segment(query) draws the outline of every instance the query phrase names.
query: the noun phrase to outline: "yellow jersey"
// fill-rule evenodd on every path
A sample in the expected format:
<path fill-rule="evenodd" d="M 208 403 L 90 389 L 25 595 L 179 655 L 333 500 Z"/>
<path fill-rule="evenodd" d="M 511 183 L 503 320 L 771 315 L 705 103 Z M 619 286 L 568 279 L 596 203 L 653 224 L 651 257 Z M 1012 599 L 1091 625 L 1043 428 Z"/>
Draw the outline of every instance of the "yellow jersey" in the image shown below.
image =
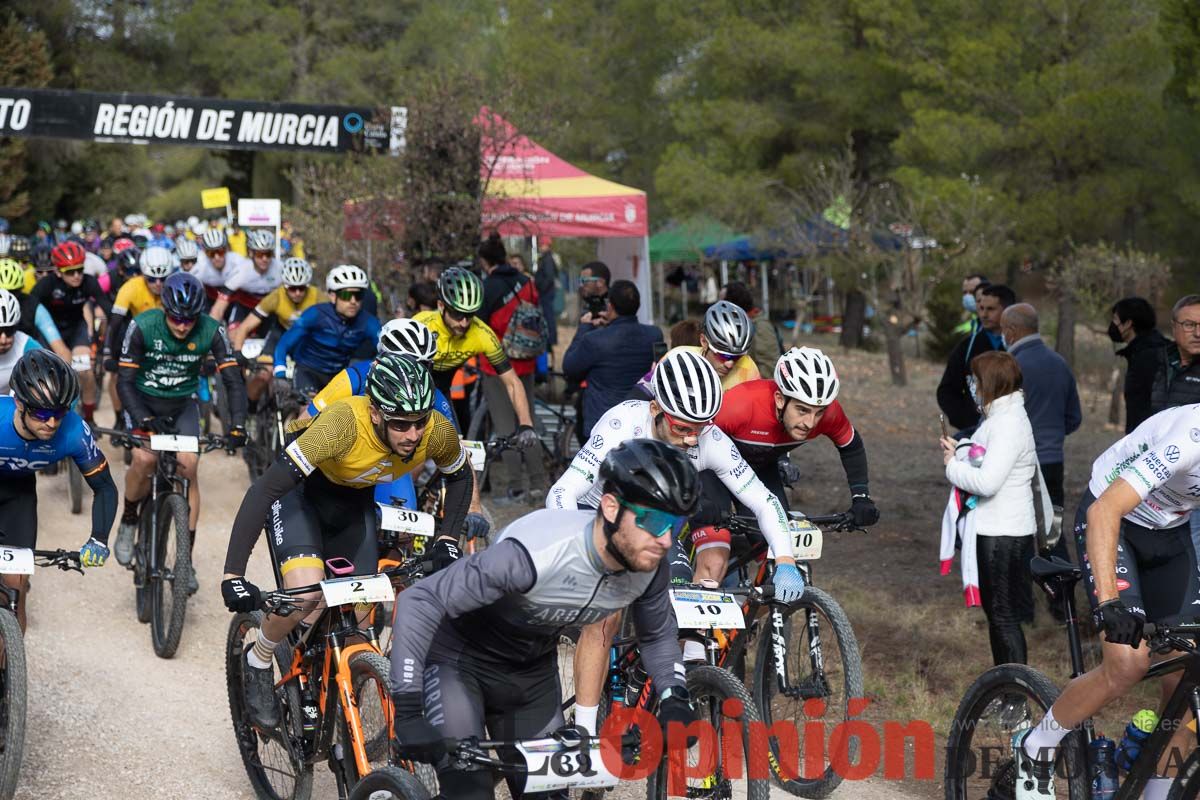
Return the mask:
<path fill-rule="evenodd" d="M 319 302 L 319 293 L 316 287 L 309 285 L 303 299 L 299 304 L 293 302 L 287 292 L 285 286 L 281 285 L 264 297 L 253 310 L 254 314 L 265 322 L 272 314 L 286 331 L 305 310 Z"/>
<path fill-rule="evenodd" d="M 751 357 L 747 354 L 735 360 L 732 368 L 722 378 L 722 388 L 726 391 L 742 383 L 752 380 L 756 380 L 761 377 L 757 366 Z M 696 346 L 682 346 L 681 349 L 703 356 L 703 348 Z"/>
<path fill-rule="evenodd" d="M 36 284 L 38 279 L 35 268 L 32 266 L 26 266 L 24 270 L 24 282 L 23 293 L 28 295 Z"/>
<path fill-rule="evenodd" d="M 113 311 L 119 314 L 124 313 L 132 318 L 148 310 L 161 307 L 161 298 L 150 291 L 143 275 L 138 275 L 124 282 L 118 291 L 113 303 Z"/>
<path fill-rule="evenodd" d="M 470 326 L 464 336 L 453 336 L 445 323 L 441 312 L 436 309 L 415 314 L 414 319 L 426 325 L 437 337 L 437 348 L 432 365 L 432 372 L 449 372 L 455 370 L 474 355 L 481 354 L 487 358 L 498 373 L 504 373 L 511 368 L 498 338 L 489 326 L 477 317 L 472 316 Z"/>
<path fill-rule="evenodd" d="M 345 487 L 366 488 L 381 483 L 388 483 L 422 467 L 430 458 L 444 474 L 455 473 L 466 464 L 467 455 L 452 424 L 440 413 L 433 411 L 420 441 L 412 456 L 403 460 L 379 439 L 370 418 L 370 400 L 365 396 L 356 396 L 330 404 L 318 417 L 292 427 L 304 430 L 284 451 L 305 477 L 318 470 L 331 482 Z"/>

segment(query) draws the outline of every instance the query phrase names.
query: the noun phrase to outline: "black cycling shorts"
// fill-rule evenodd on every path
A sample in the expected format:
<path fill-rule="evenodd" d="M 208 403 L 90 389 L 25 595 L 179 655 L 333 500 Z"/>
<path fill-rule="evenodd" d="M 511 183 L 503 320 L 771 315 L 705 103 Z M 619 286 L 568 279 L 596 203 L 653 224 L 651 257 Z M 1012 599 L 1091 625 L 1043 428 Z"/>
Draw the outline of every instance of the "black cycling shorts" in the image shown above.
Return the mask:
<path fill-rule="evenodd" d="M 333 379 L 334 375 L 321 372 L 296 363 L 293 375 L 293 386 L 296 392 L 309 398 L 318 393 Z"/>
<path fill-rule="evenodd" d="M 80 320 L 76 322 L 69 322 L 64 325 L 56 320 L 55 323 L 66 347 L 73 350 L 78 347 L 89 347 L 92 341 L 90 330 L 86 320 Z"/>
<path fill-rule="evenodd" d="M 174 419 L 171 432 L 179 435 L 200 436 L 199 406 L 193 398 L 160 398 L 142 394 L 142 402 L 154 417 L 170 417 Z M 141 420 L 133 420 L 130 411 L 124 411 L 127 425 L 130 430 L 140 429 Z"/>
<path fill-rule="evenodd" d="M 324 570 L 325 559 L 336 557 L 348 559 L 354 566 L 354 575 L 375 574 L 378 570 L 379 546 L 376 533 L 376 516 L 373 485 L 363 488 L 345 487 L 331 482 L 319 471 L 315 471 L 296 488 L 272 505 L 266 529 L 274 561 L 281 576 L 298 567 L 313 567 Z"/>
<path fill-rule="evenodd" d="M 35 548 L 37 539 L 37 507 L 36 476 L 32 474 L 0 478 L 0 543 L 6 546 L 24 548 Z"/>
<path fill-rule="evenodd" d="M 1188 523 L 1157 531 L 1122 519 L 1116 563 L 1117 583 L 1120 599 L 1130 610 L 1155 623 L 1182 615 L 1195 616 L 1200 613 L 1200 579 L 1197 568 L 1197 539 Z M 1094 592 L 1094 579 L 1086 552 L 1087 510 L 1096 499 L 1089 489 L 1082 498 L 1075 520 L 1075 534 L 1081 565 L 1087 581 L 1087 596 L 1094 612 L 1098 602 Z"/>

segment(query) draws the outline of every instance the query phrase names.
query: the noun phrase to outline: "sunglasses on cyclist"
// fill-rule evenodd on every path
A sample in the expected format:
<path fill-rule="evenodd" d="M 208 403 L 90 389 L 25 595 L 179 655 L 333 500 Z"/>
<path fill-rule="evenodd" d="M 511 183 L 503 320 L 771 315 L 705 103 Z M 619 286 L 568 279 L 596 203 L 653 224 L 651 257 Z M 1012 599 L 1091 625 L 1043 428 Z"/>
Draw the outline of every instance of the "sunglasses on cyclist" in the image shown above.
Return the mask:
<path fill-rule="evenodd" d="M 197 259 L 180 259 L 181 266 L 193 266 L 197 263 Z"/>
<path fill-rule="evenodd" d="M 420 430 L 425 428 L 430 420 L 431 412 L 415 420 L 410 420 L 395 418 L 385 418 L 385 423 L 388 429 L 400 433 L 405 433 L 414 428 Z"/>
<path fill-rule="evenodd" d="M 82 272 L 84 268 L 81 264 L 78 266 L 61 268 L 57 268 L 61 275 L 74 275 Z"/>
<path fill-rule="evenodd" d="M 6 326 L 0 327 L 0 336 L 11 338 L 15 337 L 15 333 L 17 332 L 17 326 Z"/>
<path fill-rule="evenodd" d="M 169 321 L 178 326 L 188 326 L 194 324 L 198 318 L 194 317 L 184 317 L 171 314 L 168 314 L 167 317 Z"/>
<path fill-rule="evenodd" d="M 455 321 L 459 322 L 469 320 L 474 316 L 474 314 L 461 312 L 447 306 L 445 309 L 446 316 Z"/>
<path fill-rule="evenodd" d="M 338 290 L 335 294 L 337 299 L 348 302 L 354 301 L 362 303 L 363 294 L 363 290 Z"/>
<path fill-rule="evenodd" d="M 252 257 L 264 257 L 273 258 L 274 256 L 273 251 L 252 251 Z"/>
<path fill-rule="evenodd" d="M 733 355 L 724 353 L 710 348 L 709 350 L 720 362 L 727 363 L 739 359 L 742 355 Z"/>
<path fill-rule="evenodd" d="M 635 525 L 655 537 L 659 538 L 669 533 L 673 536 L 679 535 L 688 522 L 688 517 L 683 515 L 677 515 L 658 509 L 650 508 L 627 502 L 623 500 L 617 500 L 621 506 L 633 512 Z"/>
<path fill-rule="evenodd" d="M 671 432 L 677 436 L 686 437 L 697 437 L 701 435 L 710 423 L 697 423 L 686 421 L 678 420 L 663 412 L 662 415 L 666 421 Z"/>
<path fill-rule="evenodd" d="M 285 286 L 285 290 L 289 293 L 298 293 L 307 292 L 308 286 L 306 285 L 299 285 L 295 286 Z"/>
<path fill-rule="evenodd" d="M 153 283 L 155 284 L 160 283 L 164 283 L 166 279 L 165 277 L 159 277 L 143 276 L 147 284 Z"/>
<path fill-rule="evenodd" d="M 64 408 L 57 409 L 27 409 L 27 413 L 36 419 L 41 422 L 48 422 L 52 420 L 61 420 L 70 409 Z"/>
<path fill-rule="evenodd" d="M 227 252 L 223 249 L 219 249 L 211 250 L 206 249 L 205 254 L 211 258 L 212 257 L 218 255 L 223 255 Z"/>

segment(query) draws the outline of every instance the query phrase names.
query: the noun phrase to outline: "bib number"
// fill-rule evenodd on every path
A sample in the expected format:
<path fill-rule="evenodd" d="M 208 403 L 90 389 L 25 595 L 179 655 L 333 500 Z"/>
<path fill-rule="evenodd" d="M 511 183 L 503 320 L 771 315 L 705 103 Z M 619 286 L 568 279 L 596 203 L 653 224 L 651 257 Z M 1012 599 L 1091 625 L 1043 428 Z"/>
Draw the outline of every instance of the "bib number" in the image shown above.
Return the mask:
<path fill-rule="evenodd" d="M 745 619 L 735 596 L 718 591 L 673 589 L 670 592 L 678 628 L 700 630 L 717 628 L 726 629 L 741 629 L 745 627 Z"/>
<path fill-rule="evenodd" d="M 381 514 L 380 525 L 381 529 L 391 532 L 409 534 L 415 536 L 429 536 L 433 535 L 436 523 L 434 517 L 430 514 L 418 511 L 382 504 L 377 504 Z"/>
<path fill-rule="evenodd" d="M 601 742 L 592 738 L 586 751 L 578 747 L 570 747 L 551 739 L 522 742 L 517 744 L 517 749 L 523 757 L 527 771 L 525 786 L 525 794 L 571 788 L 605 788 L 617 786 L 618 780 L 606 767 L 600 750 Z"/>
<path fill-rule="evenodd" d="M 165 451 L 195 453 L 199 453 L 199 438 L 194 436 L 171 434 L 155 434 L 150 436 L 150 446 L 153 451 Z"/>
<path fill-rule="evenodd" d="M 243 344 L 241 352 L 244 357 L 249 360 L 256 360 L 262 353 L 265 339 L 247 339 Z"/>
<path fill-rule="evenodd" d="M 790 520 L 788 524 L 789 531 L 792 541 L 794 558 L 798 561 L 810 561 L 820 559 L 823 545 L 823 532 L 815 525 L 807 520 Z"/>
<path fill-rule="evenodd" d="M 30 575 L 34 573 L 34 561 L 33 551 L 28 548 L 19 548 L 0 546 L 0 574 L 15 574 Z"/>
<path fill-rule="evenodd" d="M 389 602 L 394 600 L 394 594 L 390 580 L 385 575 L 375 575 L 371 576 L 355 576 L 323 580 L 320 585 L 327 606 L 338 606 L 348 604 Z"/>
<path fill-rule="evenodd" d="M 89 371 L 92 367 L 91 355 L 86 354 L 76 354 L 72 356 L 71 364 L 74 371 L 81 372 Z"/>
<path fill-rule="evenodd" d="M 482 472 L 486 464 L 486 451 L 484 443 L 480 441 L 462 440 L 461 445 L 466 451 L 473 469 L 477 472 Z"/>

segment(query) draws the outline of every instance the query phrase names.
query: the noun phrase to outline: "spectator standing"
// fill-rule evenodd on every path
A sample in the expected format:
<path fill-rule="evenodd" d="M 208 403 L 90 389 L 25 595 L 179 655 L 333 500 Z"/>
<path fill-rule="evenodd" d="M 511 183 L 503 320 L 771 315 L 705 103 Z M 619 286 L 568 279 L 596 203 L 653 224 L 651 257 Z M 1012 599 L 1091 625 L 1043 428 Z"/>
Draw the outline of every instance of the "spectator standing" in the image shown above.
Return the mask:
<path fill-rule="evenodd" d="M 1116 344 L 1125 344 L 1115 354 L 1128 360 L 1123 389 L 1125 408 L 1125 434 L 1130 433 L 1146 419 L 1152 416 L 1151 399 L 1155 375 L 1162 355 L 1161 350 L 1171 343 L 1157 329 L 1157 317 L 1153 306 L 1144 298 L 1133 296 L 1118 301 L 1112 308 L 1112 318 L 1107 332 L 1110 339 Z"/>
<path fill-rule="evenodd" d="M 1033 486 L 1038 459 L 1033 430 L 1025 409 L 1021 369 L 1012 354 L 988 351 L 971 359 L 970 372 L 984 418 L 969 440 L 958 442 L 946 436 L 941 439 L 946 477 L 952 485 L 978 499 L 973 512 L 981 603 L 986 615 L 994 664 L 1027 663 L 1027 648 L 1021 625 L 1033 620 L 1032 582 L 1029 564 L 1035 553 L 1036 521 Z"/>
<path fill-rule="evenodd" d="M 1002 285 L 990 285 L 978 291 L 977 311 L 980 324 L 952 350 L 937 390 L 937 402 L 950 424 L 957 431 L 956 439 L 969 434 L 980 422 L 980 413 L 968 389 L 968 377 L 970 373 L 970 365 L 977 356 L 990 351 L 1004 351 L 1004 346 L 1000 329 L 1002 311 L 1016 302 L 1015 294 L 1009 287 Z"/>
<path fill-rule="evenodd" d="M 559 257 L 552 251 L 553 239 L 547 236 L 538 240 L 539 255 L 534 276 L 534 283 L 541 302 L 541 307 L 548 325 L 548 349 L 552 351 L 557 344 L 557 316 L 554 311 L 557 292 L 557 282 L 559 270 Z"/>
<path fill-rule="evenodd" d="M 519 305 L 524 301 L 538 307 L 538 296 L 533 281 L 514 267 L 498 234 L 493 232 L 479 247 L 478 255 L 486 275 L 483 281 L 483 302 L 478 314 L 502 342 Z M 523 450 L 509 449 L 502 453 L 502 469 L 492 469 L 491 476 L 493 502 L 500 506 L 511 505 L 532 498 L 539 503 L 543 495 L 534 496 L 528 493 L 532 489 L 540 493 L 545 485 L 544 467 L 540 446 Z M 481 359 L 482 386 L 492 424 L 492 434 L 497 437 L 506 437 L 516 432 L 517 420 L 506 386 L 487 359 Z M 533 409 L 533 377 L 536 358 L 516 358 L 509 352 L 509 363 L 522 384 L 532 415 Z M 523 486 L 527 475 L 530 489 Z"/>
<path fill-rule="evenodd" d="M 1173 307 L 1172 315 L 1174 342 L 1168 342 L 1160 351 L 1151 393 L 1151 411 L 1155 414 L 1168 408 L 1200 402 L 1200 295 L 1191 294 L 1180 298 Z"/>
<path fill-rule="evenodd" d="M 405 305 L 409 316 L 413 316 L 418 313 L 437 309 L 438 291 L 436 282 L 420 281 L 410 285 Z"/>
<path fill-rule="evenodd" d="M 754 331 L 751 349 L 749 354 L 762 375 L 773 375 L 776 364 L 782 353 L 782 342 L 777 330 L 769 318 L 756 303 L 753 294 L 745 283 L 738 281 L 730 281 L 722 290 L 721 299 L 727 300 L 742 308 L 746 312 L 754 327 Z M 672 347 L 677 346 L 673 341 Z"/>
<path fill-rule="evenodd" d="M 955 328 L 955 333 L 970 334 L 978 325 L 977 307 L 978 290 L 990 285 L 990 281 L 981 274 L 973 274 L 964 278 L 962 285 L 962 304 L 968 318 Z"/>
<path fill-rule="evenodd" d="M 659 327 L 638 323 L 637 316 L 640 306 L 640 294 L 635 284 L 625 279 L 612 283 L 607 299 L 611 309 L 610 320 L 606 325 L 581 324 L 563 358 L 563 371 L 569 379 L 587 383 L 583 393 L 581 428 L 585 433 L 610 409 L 625 398 L 637 382 L 654 364 L 654 344 L 663 341 L 663 335 Z"/>

